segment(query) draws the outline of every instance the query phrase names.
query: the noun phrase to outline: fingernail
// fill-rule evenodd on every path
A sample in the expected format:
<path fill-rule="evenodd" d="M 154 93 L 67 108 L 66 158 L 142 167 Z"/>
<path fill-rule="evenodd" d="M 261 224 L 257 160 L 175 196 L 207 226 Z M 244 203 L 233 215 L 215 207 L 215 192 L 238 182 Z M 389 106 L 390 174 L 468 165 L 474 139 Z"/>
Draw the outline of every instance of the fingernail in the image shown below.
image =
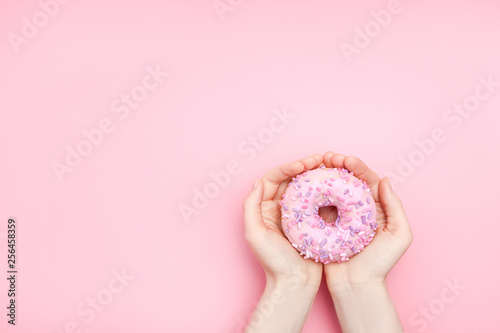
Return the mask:
<path fill-rule="evenodd" d="M 256 190 L 258 186 L 259 182 L 259 179 L 255 179 L 252 190 Z"/>

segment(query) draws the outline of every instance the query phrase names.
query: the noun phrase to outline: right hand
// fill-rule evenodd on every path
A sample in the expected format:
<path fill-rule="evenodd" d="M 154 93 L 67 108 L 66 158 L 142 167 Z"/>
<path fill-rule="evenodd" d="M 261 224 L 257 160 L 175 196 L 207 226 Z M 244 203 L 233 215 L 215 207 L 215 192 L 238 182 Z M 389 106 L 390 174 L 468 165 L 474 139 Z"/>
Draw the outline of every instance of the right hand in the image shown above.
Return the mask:
<path fill-rule="evenodd" d="M 324 265 L 324 269 L 328 287 L 331 293 L 340 292 L 372 283 L 384 283 L 388 273 L 409 247 L 413 240 L 413 235 L 407 218 L 401 202 L 393 190 L 388 178 L 381 179 L 358 158 L 353 156 L 345 157 L 344 155 L 328 152 L 323 155 L 323 160 L 326 167 L 333 167 L 344 168 L 353 172 L 355 176 L 367 182 L 371 189 L 377 208 L 377 229 L 373 240 L 363 251 L 350 258 L 348 262 L 338 263 L 331 263 Z"/>

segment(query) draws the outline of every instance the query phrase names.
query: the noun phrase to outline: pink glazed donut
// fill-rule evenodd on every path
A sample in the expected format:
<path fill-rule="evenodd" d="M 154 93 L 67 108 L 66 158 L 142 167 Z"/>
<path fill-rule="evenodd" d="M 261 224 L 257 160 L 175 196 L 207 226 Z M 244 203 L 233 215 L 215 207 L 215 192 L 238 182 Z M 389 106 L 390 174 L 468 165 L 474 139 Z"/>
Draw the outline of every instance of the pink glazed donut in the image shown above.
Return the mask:
<path fill-rule="evenodd" d="M 296 176 L 289 184 L 280 203 L 282 215 L 282 227 L 285 234 L 291 243 L 300 253 L 306 259 L 310 258 L 325 264 L 332 262 L 344 262 L 364 249 L 374 237 L 376 228 L 377 209 L 370 189 L 366 182 L 359 179 L 346 169 L 328 168 L 323 167 L 308 171 Z M 319 208 L 327 206 L 336 206 L 338 213 L 338 217 L 334 223 L 327 223 L 319 214 Z"/>

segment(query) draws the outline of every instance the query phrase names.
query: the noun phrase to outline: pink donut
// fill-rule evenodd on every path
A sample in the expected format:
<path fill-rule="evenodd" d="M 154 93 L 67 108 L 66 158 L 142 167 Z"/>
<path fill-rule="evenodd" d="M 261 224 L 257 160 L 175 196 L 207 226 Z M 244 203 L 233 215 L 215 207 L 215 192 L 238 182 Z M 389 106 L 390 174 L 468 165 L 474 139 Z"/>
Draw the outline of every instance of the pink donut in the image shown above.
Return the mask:
<path fill-rule="evenodd" d="M 282 226 L 284 233 L 291 243 L 305 259 L 309 258 L 326 264 L 332 262 L 343 262 L 364 249 L 374 237 L 376 228 L 377 209 L 370 189 L 366 182 L 359 179 L 346 169 L 328 168 L 323 167 L 308 171 L 296 176 L 289 184 L 280 203 L 282 215 Z M 319 214 L 319 208 L 327 206 L 336 206 L 338 213 L 337 220 L 333 223 L 327 223 Z"/>

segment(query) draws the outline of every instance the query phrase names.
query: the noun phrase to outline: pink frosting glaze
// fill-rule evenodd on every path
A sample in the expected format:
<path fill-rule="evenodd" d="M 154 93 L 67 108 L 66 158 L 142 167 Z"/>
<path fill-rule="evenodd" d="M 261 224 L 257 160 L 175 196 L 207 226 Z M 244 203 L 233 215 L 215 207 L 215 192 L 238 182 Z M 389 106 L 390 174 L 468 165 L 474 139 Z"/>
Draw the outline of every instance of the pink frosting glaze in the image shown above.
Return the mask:
<path fill-rule="evenodd" d="M 309 258 L 326 264 L 332 262 L 343 262 L 364 249 L 374 237 L 376 228 L 377 209 L 369 187 L 365 181 L 359 179 L 346 169 L 328 168 L 323 167 L 308 171 L 297 176 L 289 183 L 281 201 L 282 223 L 283 232 L 292 244 L 305 259 Z M 319 214 L 319 208 L 329 206 L 336 206 L 338 213 L 337 221 L 330 223 L 325 222 Z"/>

